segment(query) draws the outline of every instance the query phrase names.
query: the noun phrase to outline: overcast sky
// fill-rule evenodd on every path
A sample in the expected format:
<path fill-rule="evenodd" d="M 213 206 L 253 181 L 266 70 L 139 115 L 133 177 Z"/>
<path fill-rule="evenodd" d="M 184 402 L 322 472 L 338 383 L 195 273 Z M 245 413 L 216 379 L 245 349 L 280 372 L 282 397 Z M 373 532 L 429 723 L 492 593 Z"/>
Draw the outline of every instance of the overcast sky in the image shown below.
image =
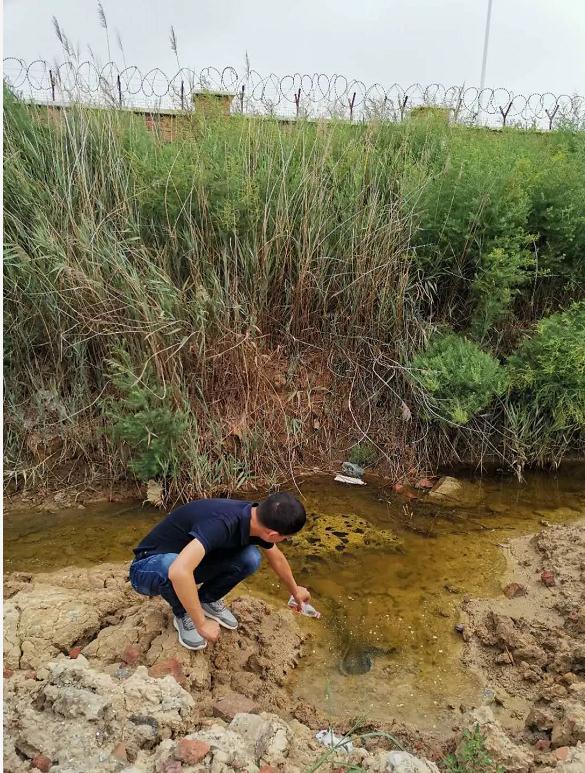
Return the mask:
<path fill-rule="evenodd" d="M 123 62 L 116 35 L 122 38 L 126 63 L 147 69 L 157 66 L 172 74 L 179 68 L 169 44 L 170 26 L 175 25 L 180 65 L 199 69 L 208 65 L 242 67 L 247 50 L 253 68 L 263 73 L 339 73 L 371 83 L 408 85 L 414 82 L 478 85 L 480 77 L 487 0 L 234 0 L 102 0 L 109 27 L 112 59 Z M 585 93 L 585 0 L 494 0 L 486 85 L 508 87 L 516 92 Z M 102 61 L 107 61 L 107 38 L 98 20 L 97 3 L 91 0 L 4 0 L 4 55 L 30 60 L 64 58 L 50 19 L 54 14 L 72 42 L 81 46 L 83 56 L 88 56 L 88 44 Z"/>

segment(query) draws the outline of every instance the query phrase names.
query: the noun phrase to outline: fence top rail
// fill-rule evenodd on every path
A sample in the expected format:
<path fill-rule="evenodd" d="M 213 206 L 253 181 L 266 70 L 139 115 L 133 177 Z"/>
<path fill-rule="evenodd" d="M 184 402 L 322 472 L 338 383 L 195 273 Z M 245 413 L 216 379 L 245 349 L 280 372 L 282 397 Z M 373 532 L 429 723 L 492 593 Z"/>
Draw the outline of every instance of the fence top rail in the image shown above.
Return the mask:
<path fill-rule="evenodd" d="M 548 91 L 520 94 L 504 87 L 479 89 L 475 86 L 413 83 L 406 87 L 396 83 L 390 85 L 370 84 L 338 74 L 262 74 L 252 68 L 241 72 L 230 66 L 224 68 L 208 67 L 197 70 L 184 67 L 169 75 L 158 67 L 144 71 L 135 66 L 121 67 L 114 62 L 99 64 L 93 61 L 68 61 L 53 63 L 41 59 L 29 62 L 13 57 L 3 59 L 5 81 L 19 95 L 37 102 L 65 105 L 75 102 L 114 107 L 164 111 L 193 109 L 194 99 L 204 94 L 228 101 L 231 112 L 284 117 L 341 118 L 364 121 L 378 119 L 399 121 L 415 108 L 441 108 L 449 111 L 452 120 L 465 124 L 550 129 L 569 123 L 582 128 L 585 124 L 585 99 L 582 95 L 556 94 Z"/>

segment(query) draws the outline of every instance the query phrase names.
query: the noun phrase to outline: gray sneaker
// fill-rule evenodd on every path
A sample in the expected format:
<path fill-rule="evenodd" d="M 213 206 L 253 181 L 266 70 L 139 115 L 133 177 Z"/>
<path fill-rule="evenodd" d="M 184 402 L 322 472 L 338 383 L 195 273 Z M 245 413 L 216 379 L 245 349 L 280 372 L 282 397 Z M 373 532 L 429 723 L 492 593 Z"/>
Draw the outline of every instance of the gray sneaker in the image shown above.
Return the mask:
<path fill-rule="evenodd" d="M 206 640 L 199 634 L 189 615 L 186 614 L 181 617 L 174 616 L 173 621 L 174 626 L 178 632 L 179 643 L 186 648 L 192 650 L 198 650 L 206 648 L 207 644 Z"/>
<path fill-rule="evenodd" d="M 238 626 L 238 621 L 228 608 L 225 605 L 222 599 L 212 602 L 205 602 L 201 604 L 205 616 L 216 621 L 222 626 L 230 630 L 235 630 Z"/>

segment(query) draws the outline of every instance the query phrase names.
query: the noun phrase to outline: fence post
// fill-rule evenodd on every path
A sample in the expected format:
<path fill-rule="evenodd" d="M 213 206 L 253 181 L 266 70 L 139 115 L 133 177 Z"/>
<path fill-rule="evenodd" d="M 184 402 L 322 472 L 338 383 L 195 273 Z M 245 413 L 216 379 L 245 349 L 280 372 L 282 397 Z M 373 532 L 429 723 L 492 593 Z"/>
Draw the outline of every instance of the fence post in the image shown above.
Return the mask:
<path fill-rule="evenodd" d="M 122 107 L 122 100 L 121 79 L 119 73 L 117 76 L 117 85 L 118 93 L 119 107 Z"/>
<path fill-rule="evenodd" d="M 354 92 L 350 101 L 349 100 L 350 117 L 350 121 L 354 120 L 353 119 L 353 110 L 356 96 L 356 92 Z"/>
<path fill-rule="evenodd" d="M 296 111 L 296 118 L 300 117 L 299 116 L 300 106 L 301 88 L 299 86 L 299 89 L 294 94 L 294 99 Z"/>
<path fill-rule="evenodd" d="M 55 99 L 55 81 L 53 73 L 51 69 L 50 68 L 49 73 L 51 86 L 51 90 L 52 100 L 54 103 Z"/>
<path fill-rule="evenodd" d="M 501 106 L 499 106 L 499 110 L 502 116 L 503 122 L 503 128 L 505 128 L 506 124 L 507 117 L 511 108 L 512 104 L 512 101 L 510 101 L 507 107 L 504 112 Z"/>
<path fill-rule="evenodd" d="M 404 115 L 406 106 L 408 99 L 408 95 L 405 95 L 404 99 L 403 100 L 400 104 L 400 111 L 401 121 L 405 120 L 404 119 Z"/>
<path fill-rule="evenodd" d="M 181 105 L 181 110 L 184 110 L 184 82 L 185 81 L 181 80 L 181 89 L 180 93 Z"/>
<path fill-rule="evenodd" d="M 245 88 L 245 84 L 242 84 L 240 94 L 240 109 L 242 116 L 244 113 L 244 104 Z"/>
<path fill-rule="evenodd" d="M 559 104 L 557 103 L 554 109 L 551 114 L 545 107 L 545 111 L 547 115 L 549 122 L 549 130 L 552 130 L 552 124 L 559 107 Z"/>
<path fill-rule="evenodd" d="M 459 93 L 457 101 L 457 103 L 454 114 L 454 121 L 456 122 L 458 121 L 462 103 L 463 101 L 463 91 L 464 87 L 462 85 L 459 89 Z"/>

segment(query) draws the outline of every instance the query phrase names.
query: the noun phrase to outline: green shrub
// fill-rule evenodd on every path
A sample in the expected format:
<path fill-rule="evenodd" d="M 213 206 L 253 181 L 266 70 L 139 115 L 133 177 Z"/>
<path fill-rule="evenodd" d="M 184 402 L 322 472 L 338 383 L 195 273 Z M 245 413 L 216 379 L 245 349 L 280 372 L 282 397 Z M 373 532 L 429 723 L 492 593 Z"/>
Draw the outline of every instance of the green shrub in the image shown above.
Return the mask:
<path fill-rule="evenodd" d="M 504 768 L 494 762 L 485 747 L 485 739 L 480 729 L 476 724 L 474 730 L 464 730 L 462 742 L 457 752 L 446 757 L 442 762 L 441 766 L 446 773 L 504 773 Z"/>
<path fill-rule="evenodd" d="M 160 385 L 156 384 L 150 367 L 146 367 L 144 374 L 136 375 L 126 352 L 119 351 L 116 358 L 109 361 L 111 380 L 119 394 L 117 398 L 110 400 L 106 413 L 111 422 L 111 434 L 114 440 L 119 441 L 128 449 L 130 456 L 128 467 L 141 481 L 171 477 L 178 467 L 177 446 L 187 426 L 187 413 L 170 408 L 167 396 L 159 396 Z"/>
<path fill-rule="evenodd" d="M 563 452 L 577 436 L 585 430 L 585 302 L 579 302 L 572 305 L 568 310 L 554 314 L 540 321 L 533 335 L 524 339 L 516 352 L 508 361 L 510 392 L 508 404 L 508 418 L 510 431 L 525 461 L 540 461 Z"/>
<path fill-rule="evenodd" d="M 443 334 L 435 337 L 426 351 L 419 354 L 412 360 L 410 368 L 415 383 L 421 387 L 427 399 L 422 411 L 428 418 L 464 426 L 480 411 L 488 406 L 495 397 L 504 393 L 506 386 L 505 371 L 493 356 L 481 350 L 474 342 L 455 334 Z"/>
<path fill-rule="evenodd" d="M 373 465 L 378 457 L 378 453 L 374 445 L 368 442 L 363 442 L 358 444 L 351 449 L 349 460 L 352 464 L 355 464 L 361 467 L 367 467 Z"/>
<path fill-rule="evenodd" d="M 529 275 L 527 271 L 534 263 L 534 256 L 527 250 L 517 250 L 508 251 L 497 246 L 481 258 L 481 265 L 472 284 L 472 291 L 475 301 L 475 307 L 471 327 L 472 332 L 480 340 L 484 339 L 490 330 L 505 317 L 511 306 L 513 298 L 520 292 L 520 288 L 528 281 Z"/>

